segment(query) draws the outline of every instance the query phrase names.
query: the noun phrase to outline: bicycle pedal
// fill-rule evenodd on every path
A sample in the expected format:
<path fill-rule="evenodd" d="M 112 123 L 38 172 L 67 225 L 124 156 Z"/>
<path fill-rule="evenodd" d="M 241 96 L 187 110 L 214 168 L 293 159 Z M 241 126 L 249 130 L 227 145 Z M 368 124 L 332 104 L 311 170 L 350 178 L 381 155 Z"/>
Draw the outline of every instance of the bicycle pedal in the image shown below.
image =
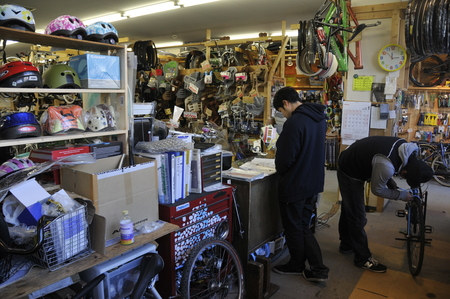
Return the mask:
<path fill-rule="evenodd" d="M 396 216 L 399 217 L 404 218 L 406 215 L 406 211 L 404 210 L 397 210 L 395 213 Z"/>
<path fill-rule="evenodd" d="M 425 225 L 425 229 L 424 232 L 429 234 L 434 232 L 434 227 L 429 225 Z"/>

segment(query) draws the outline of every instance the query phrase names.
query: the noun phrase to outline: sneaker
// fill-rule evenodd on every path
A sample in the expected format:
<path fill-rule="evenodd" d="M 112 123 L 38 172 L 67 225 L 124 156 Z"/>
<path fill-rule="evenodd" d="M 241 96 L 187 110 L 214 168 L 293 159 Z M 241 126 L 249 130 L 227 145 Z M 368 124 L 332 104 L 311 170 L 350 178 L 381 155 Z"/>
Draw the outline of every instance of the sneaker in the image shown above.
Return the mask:
<path fill-rule="evenodd" d="M 292 266 L 289 264 L 285 264 L 281 265 L 277 265 L 273 267 L 273 271 L 276 273 L 284 275 L 302 275 L 302 273 L 303 269 L 297 269 Z"/>
<path fill-rule="evenodd" d="M 361 268 L 374 272 L 378 273 L 382 273 L 386 272 L 387 268 L 386 266 L 379 263 L 378 262 L 377 260 L 372 257 L 370 257 L 361 267 Z"/>
<path fill-rule="evenodd" d="M 304 269 L 302 273 L 303 277 L 308 281 L 313 282 L 320 282 L 327 281 L 328 279 L 328 277 L 315 277 L 311 271 L 307 269 Z"/>

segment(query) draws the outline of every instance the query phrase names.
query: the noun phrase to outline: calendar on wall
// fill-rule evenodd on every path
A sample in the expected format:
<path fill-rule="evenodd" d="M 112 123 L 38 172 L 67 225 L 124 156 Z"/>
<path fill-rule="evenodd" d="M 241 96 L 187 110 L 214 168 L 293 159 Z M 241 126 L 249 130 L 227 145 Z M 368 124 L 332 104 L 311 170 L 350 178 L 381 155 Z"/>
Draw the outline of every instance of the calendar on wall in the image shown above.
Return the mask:
<path fill-rule="evenodd" d="M 349 145 L 355 141 L 362 138 L 367 137 L 369 133 L 371 106 L 371 102 L 360 102 L 344 101 L 343 104 L 342 117 L 341 128 L 341 132 L 342 144 Z"/>

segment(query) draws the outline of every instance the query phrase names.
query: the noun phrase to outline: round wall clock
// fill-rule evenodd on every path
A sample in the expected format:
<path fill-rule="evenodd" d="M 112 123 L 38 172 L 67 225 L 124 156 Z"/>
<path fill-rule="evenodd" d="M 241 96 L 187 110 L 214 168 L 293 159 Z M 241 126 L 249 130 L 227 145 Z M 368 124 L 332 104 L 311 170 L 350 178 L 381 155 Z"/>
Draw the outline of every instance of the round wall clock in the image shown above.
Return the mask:
<path fill-rule="evenodd" d="M 407 54 L 405 48 L 397 44 L 390 44 L 385 46 L 379 51 L 378 58 L 378 63 L 383 70 L 391 72 L 401 69 L 406 63 L 407 58 Z"/>

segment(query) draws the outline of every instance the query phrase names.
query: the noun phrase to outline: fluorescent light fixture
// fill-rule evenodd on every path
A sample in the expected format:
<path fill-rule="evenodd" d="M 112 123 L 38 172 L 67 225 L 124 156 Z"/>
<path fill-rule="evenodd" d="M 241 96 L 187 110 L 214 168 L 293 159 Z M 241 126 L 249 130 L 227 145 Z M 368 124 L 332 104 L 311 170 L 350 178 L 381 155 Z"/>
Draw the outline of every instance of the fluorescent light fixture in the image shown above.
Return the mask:
<path fill-rule="evenodd" d="M 156 48 L 161 48 L 177 46 L 182 46 L 184 43 L 180 41 L 175 41 L 177 42 L 160 43 L 156 43 Z"/>
<path fill-rule="evenodd" d="M 249 34 L 232 35 L 230 35 L 230 39 L 232 40 L 243 39 L 252 39 L 258 37 L 259 37 L 259 33 L 247 33 Z"/>
<path fill-rule="evenodd" d="M 220 1 L 221 0 L 180 0 L 179 2 L 178 0 L 178 5 L 185 7 L 196 6 L 194 5 L 206 4 L 208 3 Z"/>
<path fill-rule="evenodd" d="M 134 17 L 138 17 L 140 16 L 152 14 L 160 12 L 168 11 L 181 8 L 179 7 L 181 6 L 177 6 L 171 1 L 169 2 L 153 5 L 142 7 L 130 10 L 124 12 L 124 15 L 131 18 Z"/>
<path fill-rule="evenodd" d="M 285 34 L 287 35 L 285 36 L 296 37 L 298 36 L 298 31 L 296 30 L 286 30 Z M 271 36 L 282 36 L 282 32 L 274 32 L 276 33 L 272 33 Z"/>
<path fill-rule="evenodd" d="M 112 14 L 100 17 L 93 18 L 91 19 L 83 20 L 83 23 L 87 26 L 96 22 L 101 21 L 109 23 L 122 20 L 127 19 L 127 17 L 120 13 L 114 13 L 116 14 Z"/>

